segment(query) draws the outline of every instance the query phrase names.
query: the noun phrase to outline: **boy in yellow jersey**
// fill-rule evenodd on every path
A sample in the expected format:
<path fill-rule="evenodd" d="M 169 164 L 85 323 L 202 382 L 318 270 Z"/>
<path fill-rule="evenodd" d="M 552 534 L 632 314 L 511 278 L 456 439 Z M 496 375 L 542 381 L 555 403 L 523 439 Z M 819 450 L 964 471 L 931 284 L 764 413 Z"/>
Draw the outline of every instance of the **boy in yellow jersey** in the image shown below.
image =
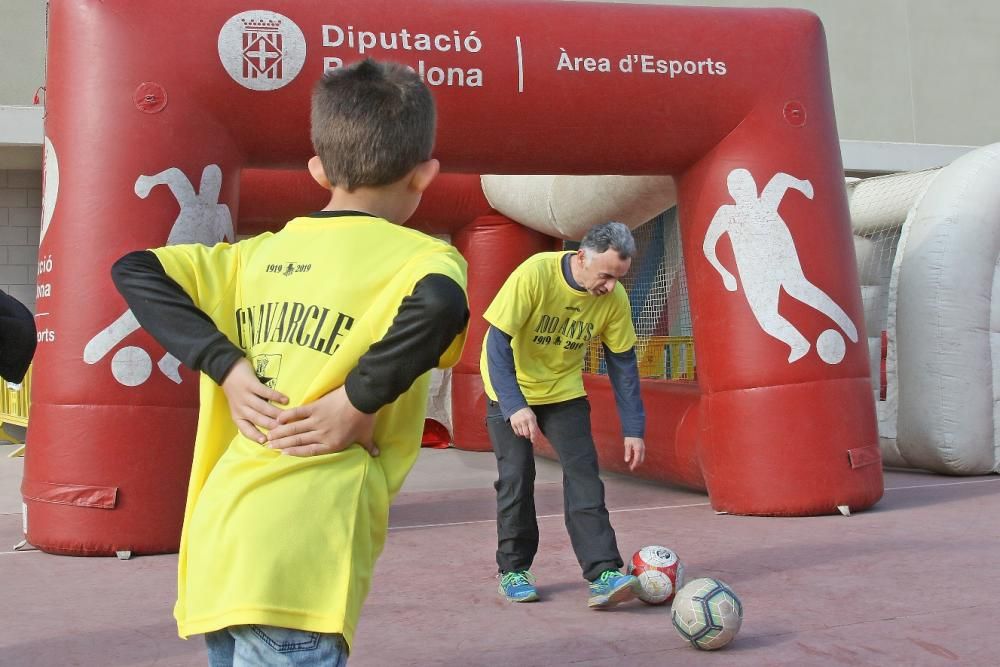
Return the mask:
<path fill-rule="evenodd" d="M 628 297 L 619 281 L 629 270 L 636 246 L 627 225 L 611 221 L 589 229 L 576 252 L 537 253 L 519 266 L 509 277 L 483 316 L 490 324 L 483 347 L 480 367 L 488 399 L 487 426 L 498 464 L 497 505 L 499 592 L 510 602 L 529 602 L 539 599 L 529 570 L 538 549 L 538 531 L 533 497 L 535 472 L 532 445 L 542 432 L 558 454 L 563 473 L 565 523 L 585 579 L 590 582 L 590 608 L 609 608 L 635 595 L 637 579 L 620 571 L 623 564 L 607 512 L 590 423 L 590 409 L 582 379 L 583 360 L 590 340 L 601 339 L 624 433 L 624 459 L 633 470 L 643 462 L 645 417 L 639 391 L 639 379 L 634 346 L 636 340 Z"/>
<path fill-rule="evenodd" d="M 307 165 L 316 181 L 332 193 L 325 210 L 292 220 L 280 231 L 233 244 L 174 246 L 127 254 L 112 269 L 115 283 L 144 327 L 186 365 L 202 371 L 200 416 L 180 550 L 178 598 L 175 611 L 180 636 L 206 633 L 210 665 L 343 665 L 387 530 L 388 508 L 419 452 L 431 368 L 453 365 L 459 359 L 468 318 L 465 261 L 450 245 L 399 225 L 409 218 L 440 167 L 432 157 L 436 113 L 430 92 L 410 68 L 367 60 L 325 75 L 317 85 L 312 99 L 312 137 L 316 154 Z M 286 437 L 272 440 L 253 426 L 273 428 L 289 419 L 273 402 L 306 407 L 336 424 L 335 432 L 311 441 L 295 429 L 303 420 L 282 425 Z"/>

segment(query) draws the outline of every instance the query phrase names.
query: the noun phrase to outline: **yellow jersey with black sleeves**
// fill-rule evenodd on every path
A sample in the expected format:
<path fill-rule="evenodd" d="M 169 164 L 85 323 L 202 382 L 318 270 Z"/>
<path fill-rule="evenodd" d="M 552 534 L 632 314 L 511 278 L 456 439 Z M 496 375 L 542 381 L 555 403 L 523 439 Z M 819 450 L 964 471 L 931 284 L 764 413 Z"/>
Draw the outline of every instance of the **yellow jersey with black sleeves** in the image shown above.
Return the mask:
<path fill-rule="evenodd" d="M 357 444 L 340 453 L 301 458 L 281 454 L 242 437 L 233 425 L 224 393 L 206 374 L 201 377 L 201 405 L 179 557 L 179 583 L 175 615 L 181 637 L 234 625 L 265 624 L 326 633 L 342 633 L 350 644 L 386 536 L 389 506 L 419 453 L 430 375 L 426 372 L 404 393 L 376 413 L 374 438 L 382 454 L 374 459 Z M 423 277 L 440 273 L 466 288 L 466 262 L 452 246 L 419 232 L 376 218 L 361 215 L 331 218 L 297 218 L 280 231 L 233 244 L 172 246 L 153 250 L 165 270 L 229 338 L 243 349 L 261 380 L 289 397 L 291 407 L 311 401 L 340 386 L 368 348 L 386 334 L 402 301 Z M 465 340 L 462 332 L 438 361 L 441 368 L 457 364 Z"/>
<path fill-rule="evenodd" d="M 547 252 L 534 255 L 521 264 L 506 281 L 484 314 L 484 318 L 492 325 L 510 336 L 518 384 L 529 406 L 560 402 L 586 395 L 581 377 L 584 358 L 591 340 L 599 339 L 613 352 L 624 352 L 633 347 L 636 340 L 627 293 L 619 282 L 609 294 L 598 296 L 571 288 L 562 273 L 561 262 L 566 252 Z M 484 338 L 480 363 L 486 393 L 492 401 L 498 399 L 490 381 L 487 359 L 487 346 Z"/>

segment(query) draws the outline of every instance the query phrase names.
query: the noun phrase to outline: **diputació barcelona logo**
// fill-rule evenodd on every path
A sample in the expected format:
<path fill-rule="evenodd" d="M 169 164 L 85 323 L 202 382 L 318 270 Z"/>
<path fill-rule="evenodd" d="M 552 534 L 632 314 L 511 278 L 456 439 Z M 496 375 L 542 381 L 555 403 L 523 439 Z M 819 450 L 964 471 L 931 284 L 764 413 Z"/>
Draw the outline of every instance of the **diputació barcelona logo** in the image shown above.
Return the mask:
<path fill-rule="evenodd" d="M 306 41 L 301 29 L 290 19 L 280 14 L 265 10 L 253 10 L 238 14 L 230 18 L 221 28 L 218 40 L 218 50 L 221 63 L 232 79 L 248 89 L 262 91 L 275 90 L 283 87 L 295 79 L 304 65 L 306 53 Z"/>

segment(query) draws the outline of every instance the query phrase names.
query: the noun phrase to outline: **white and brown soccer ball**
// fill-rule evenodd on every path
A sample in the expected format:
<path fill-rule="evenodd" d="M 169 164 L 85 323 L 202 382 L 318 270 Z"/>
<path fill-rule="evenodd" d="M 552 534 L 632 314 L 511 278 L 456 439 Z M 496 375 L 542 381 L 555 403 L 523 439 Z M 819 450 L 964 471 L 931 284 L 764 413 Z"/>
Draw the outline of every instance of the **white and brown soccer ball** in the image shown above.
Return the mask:
<path fill-rule="evenodd" d="M 683 566 L 675 552 L 664 546 L 653 545 L 643 547 L 634 554 L 627 568 L 627 572 L 637 577 L 640 586 L 637 597 L 645 603 L 653 605 L 663 604 L 670 600 L 678 588 L 683 585 Z"/>

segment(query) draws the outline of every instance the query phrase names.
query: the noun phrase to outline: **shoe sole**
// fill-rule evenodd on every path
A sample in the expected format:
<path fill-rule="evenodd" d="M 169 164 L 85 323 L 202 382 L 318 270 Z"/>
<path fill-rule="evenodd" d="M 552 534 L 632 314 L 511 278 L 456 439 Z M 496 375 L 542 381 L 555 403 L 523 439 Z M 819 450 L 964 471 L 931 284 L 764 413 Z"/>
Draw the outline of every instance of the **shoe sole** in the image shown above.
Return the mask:
<path fill-rule="evenodd" d="M 518 598 L 511 597 L 505 594 L 502 589 L 498 591 L 507 601 L 513 603 L 534 602 L 539 600 L 537 593 L 538 592 L 534 592 L 529 595 L 524 597 Z"/>
<path fill-rule="evenodd" d="M 635 597 L 635 591 L 634 587 L 636 582 L 634 579 L 632 582 L 626 582 L 620 585 L 609 593 L 607 598 L 600 598 L 596 599 L 592 598 L 588 602 L 588 607 L 596 609 L 606 609 L 617 605 Z"/>

